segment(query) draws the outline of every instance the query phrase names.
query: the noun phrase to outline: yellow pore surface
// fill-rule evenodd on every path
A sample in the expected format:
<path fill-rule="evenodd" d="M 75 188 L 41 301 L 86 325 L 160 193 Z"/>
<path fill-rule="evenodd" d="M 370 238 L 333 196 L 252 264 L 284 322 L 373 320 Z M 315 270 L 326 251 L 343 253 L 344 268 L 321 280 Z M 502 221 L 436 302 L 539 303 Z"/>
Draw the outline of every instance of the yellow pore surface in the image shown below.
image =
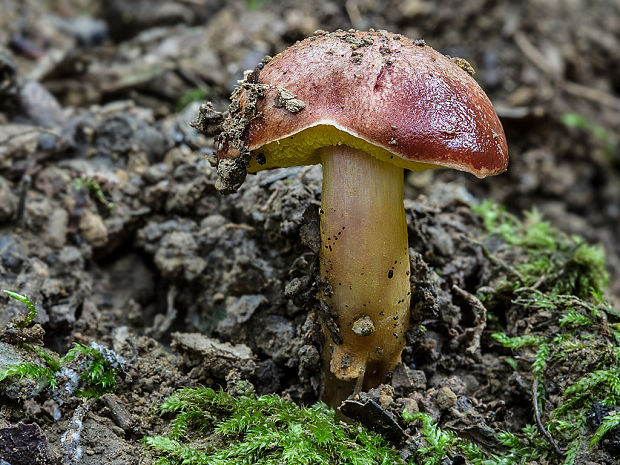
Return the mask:
<path fill-rule="evenodd" d="M 285 167 L 311 165 L 321 163 L 319 149 L 326 147 L 343 145 L 363 151 L 377 158 L 382 161 L 391 163 L 401 168 L 408 169 L 415 172 L 430 169 L 440 168 L 440 166 L 426 163 L 422 163 L 405 159 L 380 146 L 373 144 L 355 135 L 350 133 L 334 124 L 317 124 L 294 134 L 257 148 L 250 147 L 254 154 L 247 171 L 253 173 L 262 170 Z M 266 162 L 262 165 L 257 162 L 257 158 L 261 160 L 261 154 Z"/>

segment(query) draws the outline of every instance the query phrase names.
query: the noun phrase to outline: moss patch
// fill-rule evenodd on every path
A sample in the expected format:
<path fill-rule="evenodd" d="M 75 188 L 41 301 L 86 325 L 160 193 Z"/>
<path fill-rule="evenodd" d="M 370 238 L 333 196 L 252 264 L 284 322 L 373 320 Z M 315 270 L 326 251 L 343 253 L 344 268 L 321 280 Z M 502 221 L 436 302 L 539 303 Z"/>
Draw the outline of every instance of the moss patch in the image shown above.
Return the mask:
<path fill-rule="evenodd" d="M 175 414 L 168 435 L 145 437 L 145 443 L 157 453 L 159 465 L 183 464 L 188 465 L 277 464 L 349 464 L 354 465 L 403 463 L 398 455 L 380 435 L 372 433 L 359 425 L 342 423 L 335 419 L 334 412 L 321 403 L 308 407 L 301 407 L 274 395 L 256 397 L 250 389 L 235 396 L 222 391 L 217 392 L 209 388 L 181 389 L 161 405 L 161 412 Z"/>

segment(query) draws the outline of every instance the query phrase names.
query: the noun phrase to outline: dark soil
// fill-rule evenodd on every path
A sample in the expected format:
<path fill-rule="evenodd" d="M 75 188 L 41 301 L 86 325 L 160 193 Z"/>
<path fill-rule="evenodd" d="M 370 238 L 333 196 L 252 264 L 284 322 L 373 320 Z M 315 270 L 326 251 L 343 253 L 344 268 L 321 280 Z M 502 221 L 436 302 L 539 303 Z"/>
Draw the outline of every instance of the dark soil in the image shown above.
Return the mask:
<path fill-rule="evenodd" d="M 555 227 L 604 246 L 611 278 L 608 298 L 618 304 L 620 287 L 620 151 L 616 135 L 620 129 L 620 5 L 617 1 L 524 2 L 472 0 L 467 2 L 375 1 L 184 1 L 0 0 L 0 287 L 27 295 L 36 305 L 38 326 L 30 341 L 41 339 L 47 349 L 63 355 L 74 342 L 103 344 L 123 358 L 118 390 L 95 400 L 80 399 L 62 385 L 51 394 L 31 379 L 0 386 L 0 458 L 13 465 L 23 462 L 24 453 L 4 455 L 4 440 L 22 444 L 24 433 L 30 437 L 29 463 L 98 464 L 146 464 L 152 461 L 140 438 L 164 431 L 166 422 L 156 411 L 162 400 L 181 386 L 225 386 L 229 373 L 251 380 L 258 393 L 283 393 L 296 402 L 315 403 L 320 391 L 320 329 L 313 316 L 321 179 L 321 167 L 275 170 L 248 177 L 238 193 L 226 197 L 217 192 L 212 140 L 188 125 L 197 115 L 200 101 L 211 100 L 216 110 L 225 111 L 231 91 L 245 70 L 319 29 L 386 29 L 425 42 L 445 54 L 466 58 L 476 71 L 475 78 L 490 96 L 505 127 L 511 157 L 508 173 L 483 181 L 447 169 L 410 175 L 406 183 L 406 207 L 414 278 L 413 316 L 429 328 L 425 334 L 412 333 L 387 399 L 367 394 L 396 411 L 412 399 L 421 410 L 479 438 L 487 427 L 517 431 L 531 420 L 530 387 L 501 360 L 502 350 L 487 331 L 476 336 L 476 308 L 470 296 L 492 280 L 492 264 L 474 242 L 486 234 L 480 219 L 468 208 L 483 198 L 496 201 L 516 213 L 537 208 Z M 0 367 L 34 358 L 4 332 L 0 342 Z M 0 295 L 0 329 L 24 313 L 24 306 Z M 520 315 L 506 314 L 506 326 L 517 327 Z M 481 348 L 467 352 L 478 336 Z M 603 454 L 592 463 L 609 463 Z"/>

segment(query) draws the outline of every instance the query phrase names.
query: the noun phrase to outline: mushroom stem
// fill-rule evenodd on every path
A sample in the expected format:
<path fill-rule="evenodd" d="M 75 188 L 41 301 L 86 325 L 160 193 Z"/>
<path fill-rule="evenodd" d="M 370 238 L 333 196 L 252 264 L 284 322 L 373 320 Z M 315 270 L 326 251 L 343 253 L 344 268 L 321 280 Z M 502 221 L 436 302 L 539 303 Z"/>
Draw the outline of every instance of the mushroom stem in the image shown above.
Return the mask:
<path fill-rule="evenodd" d="M 386 374 L 399 363 L 409 322 L 410 274 L 406 221 L 403 203 L 403 169 L 382 161 L 362 151 L 345 146 L 333 146 L 322 149 L 321 154 L 323 169 L 322 205 L 320 221 L 321 235 L 320 270 L 322 283 L 321 298 L 324 304 L 324 327 L 327 334 L 323 357 L 329 361 L 330 370 L 338 380 L 349 381 L 362 378 L 364 388 L 374 387 L 385 381 Z M 326 395 L 331 389 L 326 385 Z"/>

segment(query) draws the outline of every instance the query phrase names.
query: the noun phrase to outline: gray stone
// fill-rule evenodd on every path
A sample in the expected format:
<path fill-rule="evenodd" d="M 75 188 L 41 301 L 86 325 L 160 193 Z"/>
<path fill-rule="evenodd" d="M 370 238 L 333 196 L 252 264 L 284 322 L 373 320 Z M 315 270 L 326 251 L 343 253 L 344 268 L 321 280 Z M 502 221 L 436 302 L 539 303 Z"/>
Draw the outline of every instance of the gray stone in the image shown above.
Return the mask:
<path fill-rule="evenodd" d="M 0 223 L 6 222 L 10 220 L 13 216 L 15 212 L 17 205 L 17 196 L 13 193 L 13 189 L 10 183 L 4 178 L 0 176 Z"/>
<path fill-rule="evenodd" d="M 451 389 L 447 387 L 441 387 L 437 392 L 435 400 L 435 403 L 440 410 L 446 410 L 456 405 L 457 401 L 457 397 L 455 393 Z"/>
<path fill-rule="evenodd" d="M 155 254 L 154 261 L 164 276 L 171 278 L 178 277 L 182 277 L 188 281 L 195 279 L 206 267 L 206 262 L 196 254 L 197 246 L 193 236 L 189 233 L 181 231 L 173 231 L 162 238 L 160 246 Z"/>
<path fill-rule="evenodd" d="M 397 397 L 405 397 L 409 395 L 414 389 L 413 383 L 410 378 L 408 372 L 407 367 L 403 363 L 399 363 L 395 368 L 392 374 L 391 384 Z"/>
<path fill-rule="evenodd" d="M 171 334 L 173 347 L 176 351 L 198 355 L 201 360 L 200 365 L 204 368 L 206 372 L 213 376 L 223 378 L 233 369 L 237 369 L 243 374 L 247 376 L 254 372 L 255 366 L 251 349 L 244 344 L 233 345 L 226 342 L 221 342 L 215 338 L 211 338 L 199 333 L 180 333 L 176 332 Z"/>
<path fill-rule="evenodd" d="M 50 246 L 56 248 L 62 248 L 66 243 L 69 216 L 65 209 L 55 209 L 48 220 L 47 228 L 43 232 L 43 241 Z"/>
<path fill-rule="evenodd" d="M 262 304 L 266 303 L 267 299 L 261 295 L 246 295 L 239 297 L 228 297 L 226 300 L 226 317 L 217 324 L 217 331 L 221 336 L 231 337 L 239 331 L 239 326 L 247 322 L 258 308 Z"/>

